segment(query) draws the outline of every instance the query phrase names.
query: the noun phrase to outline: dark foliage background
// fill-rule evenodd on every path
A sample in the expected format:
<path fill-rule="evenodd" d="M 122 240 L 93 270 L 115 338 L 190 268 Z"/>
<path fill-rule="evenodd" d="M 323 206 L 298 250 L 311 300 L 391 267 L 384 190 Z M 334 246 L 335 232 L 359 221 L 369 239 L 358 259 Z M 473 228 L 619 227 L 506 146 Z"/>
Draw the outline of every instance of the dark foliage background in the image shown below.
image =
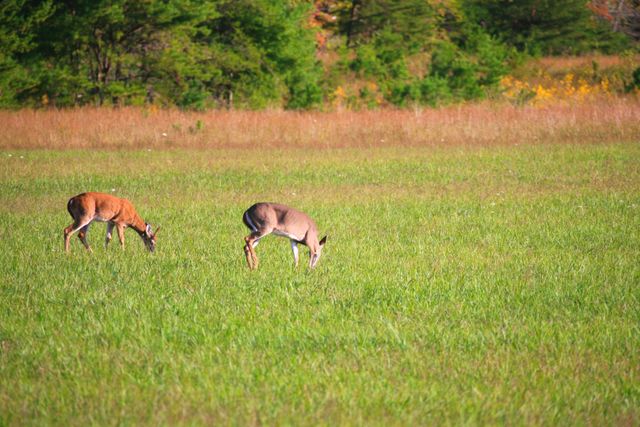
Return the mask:
<path fill-rule="evenodd" d="M 591 52 L 616 53 L 636 49 L 637 1 L 628 0 L 623 10 L 605 1 L 561 0 L 352 0 L 348 1 L 252 0 L 77 0 L 55 1 L 4 0 L 0 5 L 0 108 L 22 107 L 151 104 L 192 109 L 223 108 L 261 109 L 266 108 L 309 109 L 323 106 L 344 79 L 360 79 L 365 83 L 359 95 L 373 106 L 382 102 L 399 106 L 412 104 L 431 105 L 491 97 L 499 81 L 524 55 L 573 55 Z M 338 60 L 322 62 L 329 52 Z M 625 11 L 624 17 L 614 16 L 617 10 Z"/>

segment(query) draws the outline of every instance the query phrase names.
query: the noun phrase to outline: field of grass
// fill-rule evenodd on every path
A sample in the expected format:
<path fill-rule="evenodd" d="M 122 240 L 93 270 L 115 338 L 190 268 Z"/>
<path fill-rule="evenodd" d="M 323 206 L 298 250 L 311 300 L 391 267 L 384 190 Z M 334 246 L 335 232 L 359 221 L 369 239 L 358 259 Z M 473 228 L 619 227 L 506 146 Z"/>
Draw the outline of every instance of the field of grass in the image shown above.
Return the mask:
<path fill-rule="evenodd" d="M 221 144 L 221 148 L 161 148 L 141 143 L 127 150 L 79 149 L 80 144 L 61 150 L 11 148 L 5 135 L 0 153 L 0 425 L 176 424 L 293 425 L 436 425 L 447 424 L 638 425 L 640 418 L 640 144 L 637 123 L 612 118 L 602 111 L 596 123 L 577 124 L 564 116 L 538 122 L 530 139 L 500 139 L 501 143 L 376 145 L 372 143 L 279 145 Z M 115 241 L 103 249 L 105 224 L 94 224 L 87 235 L 95 253 L 87 254 L 74 236 L 71 255 L 64 255 L 62 229 L 72 221 L 65 209 L 68 197 L 87 190 L 109 192 L 131 199 L 145 220 L 161 226 L 156 253 L 147 253 L 137 235 L 129 229 L 125 253 Z M 279 201 L 309 212 L 329 239 L 316 271 L 306 269 L 307 253 L 301 250 L 301 268 L 294 269 L 287 240 L 269 236 L 257 248 L 261 268 L 249 272 L 243 257 L 243 211 L 255 201 Z M 538 141 L 546 125 L 563 122 L 574 136 L 600 128 L 602 136 L 566 144 Z M 459 109 L 457 142 L 490 125 L 482 114 L 475 124 Z M 398 116 L 370 115 L 363 116 L 393 139 Z M 291 116 L 303 123 L 298 134 L 302 142 L 314 139 L 302 129 L 314 116 Z M 24 121 L 24 113 L 3 113 L 3 123 Z M 611 108 L 611 115 L 639 116 L 637 103 L 629 113 Z M 265 113 L 263 127 L 285 114 Z M 62 139 L 60 128 L 50 124 L 49 135 Z M 245 133 L 265 136 L 269 131 L 258 127 Z"/>

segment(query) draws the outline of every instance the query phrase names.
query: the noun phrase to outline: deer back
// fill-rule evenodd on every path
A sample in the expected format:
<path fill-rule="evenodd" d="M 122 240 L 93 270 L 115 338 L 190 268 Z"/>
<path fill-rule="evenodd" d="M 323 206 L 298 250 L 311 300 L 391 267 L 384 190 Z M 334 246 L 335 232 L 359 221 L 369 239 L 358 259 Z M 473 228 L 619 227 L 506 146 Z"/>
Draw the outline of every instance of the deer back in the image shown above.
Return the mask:
<path fill-rule="evenodd" d="M 139 222 L 143 222 L 139 217 L 134 207 L 128 200 L 119 198 L 105 193 L 87 192 L 74 197 L 68 202 L 68 209 L 71 215 L 75 218 L 87 217 L 99 221 L 107 221 L 124 224 L 140 226 Z"/>
<path fill-rule="evenodd" d="M 257 203 L 248 209 L 247 214 L 257 229 L 272 229 L 275 234 L 281 234 L 303 243 L 305 243 L 309 238 L 317 240 L 316 233 L 317 235 L 316 226 L 312 219 L 306 214 L 290 207 L 285 205 L 273 203 Z"/>

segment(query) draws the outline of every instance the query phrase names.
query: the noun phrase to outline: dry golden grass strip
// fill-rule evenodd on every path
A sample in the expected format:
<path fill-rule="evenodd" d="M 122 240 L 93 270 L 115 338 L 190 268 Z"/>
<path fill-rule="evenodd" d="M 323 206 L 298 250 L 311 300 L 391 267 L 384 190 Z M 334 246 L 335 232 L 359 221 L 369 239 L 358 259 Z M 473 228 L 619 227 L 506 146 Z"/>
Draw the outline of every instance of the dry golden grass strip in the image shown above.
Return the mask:
<path fill-rule="evenodd" d="M 344 112 L 212 111 L 203 113 L 143 108 L 86 108 L 71 110 L 38 110 L 0 111 L 0 149 L 101 149 L 242 148 L 335 148 L 389 146 L 410 147 L 464 145 L 474 146 L 551 143 L 607 143 L 623 141 L 637 141 L 640 137 L 640 101 L 631 97 L 602 100 L 597 102 L 526 107 L 485 103 L 450 107 L 441 109 Z"/>

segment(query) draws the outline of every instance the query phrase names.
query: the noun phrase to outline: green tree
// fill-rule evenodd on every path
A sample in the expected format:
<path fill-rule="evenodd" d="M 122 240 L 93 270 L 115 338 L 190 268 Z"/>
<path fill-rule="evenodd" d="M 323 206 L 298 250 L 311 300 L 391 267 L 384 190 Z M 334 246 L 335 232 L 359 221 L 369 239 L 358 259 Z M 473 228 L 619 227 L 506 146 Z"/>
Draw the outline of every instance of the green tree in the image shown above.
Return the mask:
<path fill-rule="evenodd" d="M 26 0 L 4 0 L 0 5 L 0 107 L 10 107 L 19 105 L 21 93 L 27 90 L 38 82 L 29 75 L 25 62 L 19 59 L 28 56 L 37 46 L 37 34 L 39 28 L 53 12 L 53 6 L 51 1 L 39 2 L 30 2 Z"/>
<path fill-rule="evenodd" d="M 467 17 L 470 21 L 479 23 L 488 33 L 517 48 L 518 50 L 532 54 L 577 54 L 598 49 L 606 51 L 623 48 L 624 42 L 595 18 L 584 0 L 462 0 Z"/>
<path fill-rule="evenodd" d="M 320 69 L 315 59 L 313 31 L 305 26 L 310 5 L 295 0 L 275 2 L 264 0 L 73 0 L 43 1 L 7 0 L 0 5 L 1 32 L 0 81 L 0 101 L 4 106 L 33 105 L 132 104 L 150 102 L 193 108 L 234 105 L 255 108 L 271 105 L 282 105 L 292 108 L 304 108 L 319 102 L 321 98 L 317 83 Z"/>
<path fill-rule="evenodd" d="M 382 32 L 392 32 L 399 36 L 395 41 L 403 50 L 410 50 L 414 51 L 421 48 L 433 35 L 438 25 L 438 18 L 435 7 L 426 0 L 354 0 L 339 3 L 335 12 L 338 16 L 338 31 L 346 37 L 346 43 L 349 48 L 362 43 L 369 42 Z"/>
<path fill-rule="evenodd" d="M 320 68 L 315 58 L 315 45 L 312 31 L 304 25 L 310 11 L 309 5 L 297 2 L 274 2 L 267 0 L 223 0 L 216 3 L 217 17 L 201 24 L 209 30 L 195 40 L 208 51 L 207 60 L 203 65 L 217 70 L 204 83 L 219 103 L 243 107 L 258 108 L 271 104 L 282 104 L 290 108 L 300 108 L 312 106 L 321 100 L 318 84 Z"/>
<path fill-rule="evenodd" d="M 470 100 L 484 97 L 499 81 L 507 71 L 508 52 L 504 45 L 486 33 L 482 28 L 467 21 L 458 1 L 414 1 L 380 0 L 364 1 L 354 0 L 350 2 L 342 2 L 336 12 L 340 19 L 336 28 L 345 38 L 345 44 L 352 47 L 354 55 L 350 68 L 359 76 L 375 79 L 388 101 L 396 105 L 403 106 L 412 103 L 435 105 L 456 100 Z"/>

